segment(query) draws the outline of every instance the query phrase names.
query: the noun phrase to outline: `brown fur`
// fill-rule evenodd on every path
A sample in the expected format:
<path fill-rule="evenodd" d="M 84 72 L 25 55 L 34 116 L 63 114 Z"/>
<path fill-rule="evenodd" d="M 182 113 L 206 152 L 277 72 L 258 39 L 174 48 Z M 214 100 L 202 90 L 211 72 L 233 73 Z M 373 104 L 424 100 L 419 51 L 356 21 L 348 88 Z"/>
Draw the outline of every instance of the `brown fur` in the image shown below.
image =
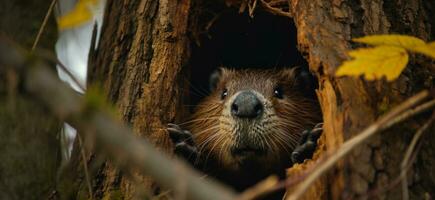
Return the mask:
<path fill-rule="evenodd" d="M 316 98 L 305 95 L 305 91 L 301 91 L 295 68 L 291 69 L 271 70 L 242 70 L 222 69 L 220 78 L 214 91 L 199 104 L 192 118 L 188 123 L 187 129 L 191 131 L 199 151 L 208 164 L 207 168 L 215 173 L 217 177 L 233 183 L 238 180 L 253 178 L 252 173 L 259 175 L 258 179 L 284 169 L 290 165 L 290 155 L 299 140 L 302 131 L 311 128 L 317 123 L 321 121 L 321 114 Z M 262 119 L 255 122 L 251 120 L 234 120 L 229 111 L 229 103 L 236 93 L 243 90 L 249 90 L 254 91 L 261 96 L 264 103 L 264 113 Z M 243 131 L 248 132 L 248 141 L 267 149 L 266 154 L 255 159 L 250 166 L 242 165 L 240 159 L 231 154 L 231 148 L 247 141 L 241 141 L 238 133 Z M 281 86 L 285 98 L 281 99 L 274 96 L 274 91 L 277 86 Z M 225 88 L 229 92 L 225 99 L 221 100 L 221 93 Z M 240 183 L 240 189 L 253 183 Z"/>

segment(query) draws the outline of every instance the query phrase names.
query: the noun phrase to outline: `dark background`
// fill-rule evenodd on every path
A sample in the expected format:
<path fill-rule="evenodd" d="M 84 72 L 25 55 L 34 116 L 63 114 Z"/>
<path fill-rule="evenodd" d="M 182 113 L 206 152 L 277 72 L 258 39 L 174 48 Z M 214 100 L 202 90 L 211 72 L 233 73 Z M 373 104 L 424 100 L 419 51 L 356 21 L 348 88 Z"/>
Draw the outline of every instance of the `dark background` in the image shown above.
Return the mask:
<path fill-rule="evenodd" d="M 226 8 L 216 19 L 208 31 L 191 40 L 198 42 L 192 44 L 192 56 L 190 61 L 191 73 L 191 78 L 190 89 L 191 99 L 190 103 L 194 105 L 209 92 L 208 85 L 209 75 L 217 68 L 223 66 L 231 68 L 275 68 L 299 66 L 308 66 L 297 48 L 297 32 L 292 20 L 286 17 L 277 16 L 264 12 L 256 12 L 255 17 L 251 18 L 247 13 L 239 14 L 237 9 L 231 8 Z"/>

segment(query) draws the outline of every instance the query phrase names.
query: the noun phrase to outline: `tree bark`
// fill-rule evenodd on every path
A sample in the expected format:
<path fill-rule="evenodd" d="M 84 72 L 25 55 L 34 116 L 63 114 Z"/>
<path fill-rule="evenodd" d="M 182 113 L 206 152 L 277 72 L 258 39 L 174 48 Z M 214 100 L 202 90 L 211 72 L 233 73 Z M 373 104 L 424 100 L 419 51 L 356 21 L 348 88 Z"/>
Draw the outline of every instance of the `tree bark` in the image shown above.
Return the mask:
<path fill-rule="evenodd" d="M 370 124 L 384 112 L 413 94 L 426 88 L 433 88 L 433 61 L 419 56 L 413 57 L 408 67 L 397 80 L 392 83 L 385 83 L 384 81 L 368 82 L 360 78 L 334 78 L 334 72 L 342 61 L 347 58 L 345 52 L 355 46 L 349 41 L 353 38 L 374 34 L 390 34 L 395 33 L 413 35 L 429 42 L 434 39 L 434 21 L 433 11 L 435 3 L 424 1 L 393 1 L 387 0 L 365 1 L 348 1 L 344 0 L 332 1 L 309 1 L 291 0 L 290 5 L 290 10 L 298 30 L 298 42 L 300 50 L 308 55 L 307 59 L 311 71 L 315 72 L 319 80 L 319 86 L 318 95 L 324 116 L 324 134 L 321 141 L 328 151 L 333 151 L 346 140 L 352 137 Z M 325 199 L 353 199 L 375 193 L 376 189 L 385 189 L 400 173 L 400 164 L 409 141 L 421 121 L 413 121 L 376 136 L 358 148 L 325 177 L 313 186 L 304 198 L 311 199 L 315 197 Z M 422 199 L 427 195 L 434 196 L 434 170 L 429 167 L 435 160 L 427 155 L 433 155 L 434 135 L 427 135 L 416 161 L 409 173 L 411 199 Z M 391 190 L 378 196 L 381 199 L 396 199 L 401 198 L 400 184 Z M 290 174 L 297 172 L 290 170 Z"/>
<path fill-rule="evenodd" d="M 190 4 L 190 0 L 176 1 L 161 0 L 151 1 L 128 1 L 108 0 L 106 7 L 105 16 L 100 43 L 96 52 L 91 52 L 92 61 L 89 72 L 90 84 L 102 84 L 110 101 L 116 105 L 120 118 L 129 125 L 137 136 L 146 137 L 160 149 L 171 152 L 172 146 L 165 130 L 166 124 L 175 121 L 182 113 L 183 96 L 184 88 L 183 69 L 189 57 L 189 49 L 187 37 L 187 26 Z M 97 163 L 92 152 L 87 155 L 90 168 L 92 189 L 95 198 L 123 198 L 130 199 L 144 194 L 151 195 L 161 190 L 154 185 L 150 178 L 141 176 L 134 172 L 121 172 L 109 162 Z M 77 199 L 81 194 L 88 195 L 87 183 L 83 178 L 84 173 L 80 168 L 77 173 L 76 182 L 71 184 L 76 185 L 78 192 Z M 75 151 L 72 166 L 81 166 L 80 153 Z M 70 194 L 75 192 L 70 190 Z"/>

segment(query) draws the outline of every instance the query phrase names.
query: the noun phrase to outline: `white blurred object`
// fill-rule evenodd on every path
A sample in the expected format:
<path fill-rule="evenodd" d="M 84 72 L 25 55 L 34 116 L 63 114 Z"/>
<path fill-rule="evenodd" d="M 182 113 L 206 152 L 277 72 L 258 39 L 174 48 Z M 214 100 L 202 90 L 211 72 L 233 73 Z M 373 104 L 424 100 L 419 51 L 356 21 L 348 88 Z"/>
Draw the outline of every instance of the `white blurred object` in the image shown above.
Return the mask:
<path fill-rule="evenodd" d="M 85 93 L 81 88 L 86 88 L 87 66 L 88 60 L 88 56 L 92 34 L 93 28 L 96 21 L 97 25 L 97 42 L 99 38 L 103 18 L 105 0 L 100 0 L 98 5 L 93 10 L 93 19 L 86 23 L 80 26 L 63 30 L 59 33 L 59 37 L 55 47 L 57 56 L 60 61 L 76 79 L 82 87 L 81 87 L 70 78 L 67 73 L 62 70 L 59 66 L 57 67 L 59 76 L 62 80 L 70 84 L 72 88 L 81 93 Z M 57 16 L 61 16 L 73 9 L 77 0 L 59 0 L 58 3 Z"/>
<path fill-rule="evenodd" d="M 64 159 L 67 160 L 70 158 L 73 147 L 73 144 L 77 133 L 76 129 L 75 129 L 67 123 L 64 123 L 64 126 L 61 132 L 61 141 L 63 156 Z"/>
<path fill-rule="evenodd" d="M 93 19 L 86 23 L 80 26 L 63 30 L 59 32 L 59 37 L 56 43 L 55 48 L 56 53 L 59 60 L 75 78 L 78 82 L 78 84 L 65 72 L 57 65 L 57 69 L 60 79 L 69 84 L 76 91 L 83 94 L 86 87 L 87 68 L 88 60 L 88 55 L 91 44 L 92 34 L 94 24 L 97 23 L 97 35 L 96 40 L 98 45 L 104 12 L 105 0 L 100 0 L 98 6 L 93 7 Z M 65 156 L 67 159 L 70 157 L 77 130 L 65 123 L 62 133 L 67 146 L 65 152 Z M 56 16 L 59 17 L 72 10 L 77 2 L 77 0 L 58 0 Z"/>

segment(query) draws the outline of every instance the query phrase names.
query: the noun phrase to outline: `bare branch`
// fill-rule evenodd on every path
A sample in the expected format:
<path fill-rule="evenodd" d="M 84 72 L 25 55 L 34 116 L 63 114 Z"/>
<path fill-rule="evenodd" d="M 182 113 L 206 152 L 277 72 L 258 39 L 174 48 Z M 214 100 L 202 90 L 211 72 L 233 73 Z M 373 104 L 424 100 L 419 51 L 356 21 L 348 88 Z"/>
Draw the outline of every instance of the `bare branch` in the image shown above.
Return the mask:
<path fill-rule="evenodd" d="M 42 62 L 27 63 L 23 52 L 18 51 L 16 47 L 0 39 L 0 65 L 5 67 L 0 68 L 0 71 L 7 70 L 14 70 L 19 71 L 23 78 L 25 91 L 32 95 L 44 106 L 50 109 L 55 115 L 61 119 L 66 119 L 67 122 L 77 128 L 79 133 L 95 133 L 96 142 L 103 147 L 105 152 L 115 161 L 121 164 L 127 163 L 133 168 L 138 169 L 141 173 L 152 176 L 159 184 L 172 190 L 176 190 L 178 186 L 182 183 L 186 185 L 186 199 L 230 200 L 235 198 L 235 192 L 212 180 L 201 178 L 200 174 L 191 168 L 184 162 L 176 158 L 172 159 L 155 149 L 153 145 L 145 140 L 134 136 L 130 129 L 101 109 L 91 110 L 85 110 L 86 106 L 83 98 L 77 94 L 70 88 L 59 80 L 55 74 Z M 32 67 L 24 67 L 22 66 L 32 64 Z"/>
<path fill-rule="evenodd" d="M 90 178 L 88 170 L 86 157 L 85 148 L 82 141 L 80 134 L 79 135 L 78 133 L 77 138 L 79 142 L 79 146 L 81 153 L 83 165 L 85 176 L 86 181 L 88 188 L 89 196 L 91 200 L 93 199 L 93 194 L 91 185 L 90 180 Z"/>
<path fill-rule="evenodd" d="M 429 101 L 429 107 L 427 104 L 423 104 L 424 107 L 418 107 L 412 110 L 411 108 L 429 96 L 429 92 L 423 91 L 412 97 L 398 106 L 361 132 L 351 139 L 347 141 L 332 154 L 332 156 L 322 163 L 298 186 L 286 199 L 289 200 L 295 200 L 300 198 L 304 193 L 312 184 L 316 180 L 329 169 L 334 166 L 336 162 L 348 154 L 349 152 L 376 133 L 384 130 L 417 114 L 431 108 L 435 105 Z"/>
<path fill-rule="evenodd" d="M 278 8 L 273 7 L 263 0 L 260 0 L 261 4 L 265 9 L 273 14 L 283 16 L 292 18 L 290 17 L 292 17 L 289 12 L 286 12 Z"/>
<path fill-rule="evenodd" d="M 271 176 L 258 183 L 252 187 L 243 192 L 238 198 L 237 200 L 246 200 L 255 199 L 255 198 L 265 194 L 274 189 L 276 186 L 278 182 L 278 178 L 275 176 Z"/>
<path fill-rule="evenodd" d="M 78 80 L 72 73 L 68 68 L 68 67 L 63 64 L 53 53 L 47 50 L 43 49 L 38 49 L 38 53 L 37 51 L 36 54 L 37 56 L 41 56 L 42 58 L 50 60 L 51 62 L 55 62 L 60 69 L 65 72 L 68 77 L 70 77 L 73 82 L 79 87 L 81 91 L 85 91 L 86 89 L 87 88 L 78 81 Z"/>
<path fill-rule="evenodd" d="M 248 12 L 250 17 L 253 17 L 254 12 L 257 4 L 257 0 L 251 0 L 253 1 L 248 1 Z"/>
<path fill-rule="evenodd" d="M 435 119 L 435 112 L 433 112 L 432 117 L 421 127 L 418 130 L 413 137 L 413 138 L 410 144 L 407 149 L 403 160 L 401 164 L 401 170 L 400 177 L 402 181 L 402 199 L 404 200 L 408 200 L 409 198 L 408 186 L 407 177 L 407 172 L 410 165 L 411 167 L 411 163 L 410 161 L 413 153 L 418 141 L 419 141 L 424 132 L 431 126 Z"/>
<path fill-rule="evenodd" d="M 36 47 L 44 30 L 45 27 L 51 14 L 54 7 L 57 1 L 58 0 L 52 0 L 52 1 L 47 12 L 41 25 L 37 35 L 31 49 L 33 52 Z"/>

